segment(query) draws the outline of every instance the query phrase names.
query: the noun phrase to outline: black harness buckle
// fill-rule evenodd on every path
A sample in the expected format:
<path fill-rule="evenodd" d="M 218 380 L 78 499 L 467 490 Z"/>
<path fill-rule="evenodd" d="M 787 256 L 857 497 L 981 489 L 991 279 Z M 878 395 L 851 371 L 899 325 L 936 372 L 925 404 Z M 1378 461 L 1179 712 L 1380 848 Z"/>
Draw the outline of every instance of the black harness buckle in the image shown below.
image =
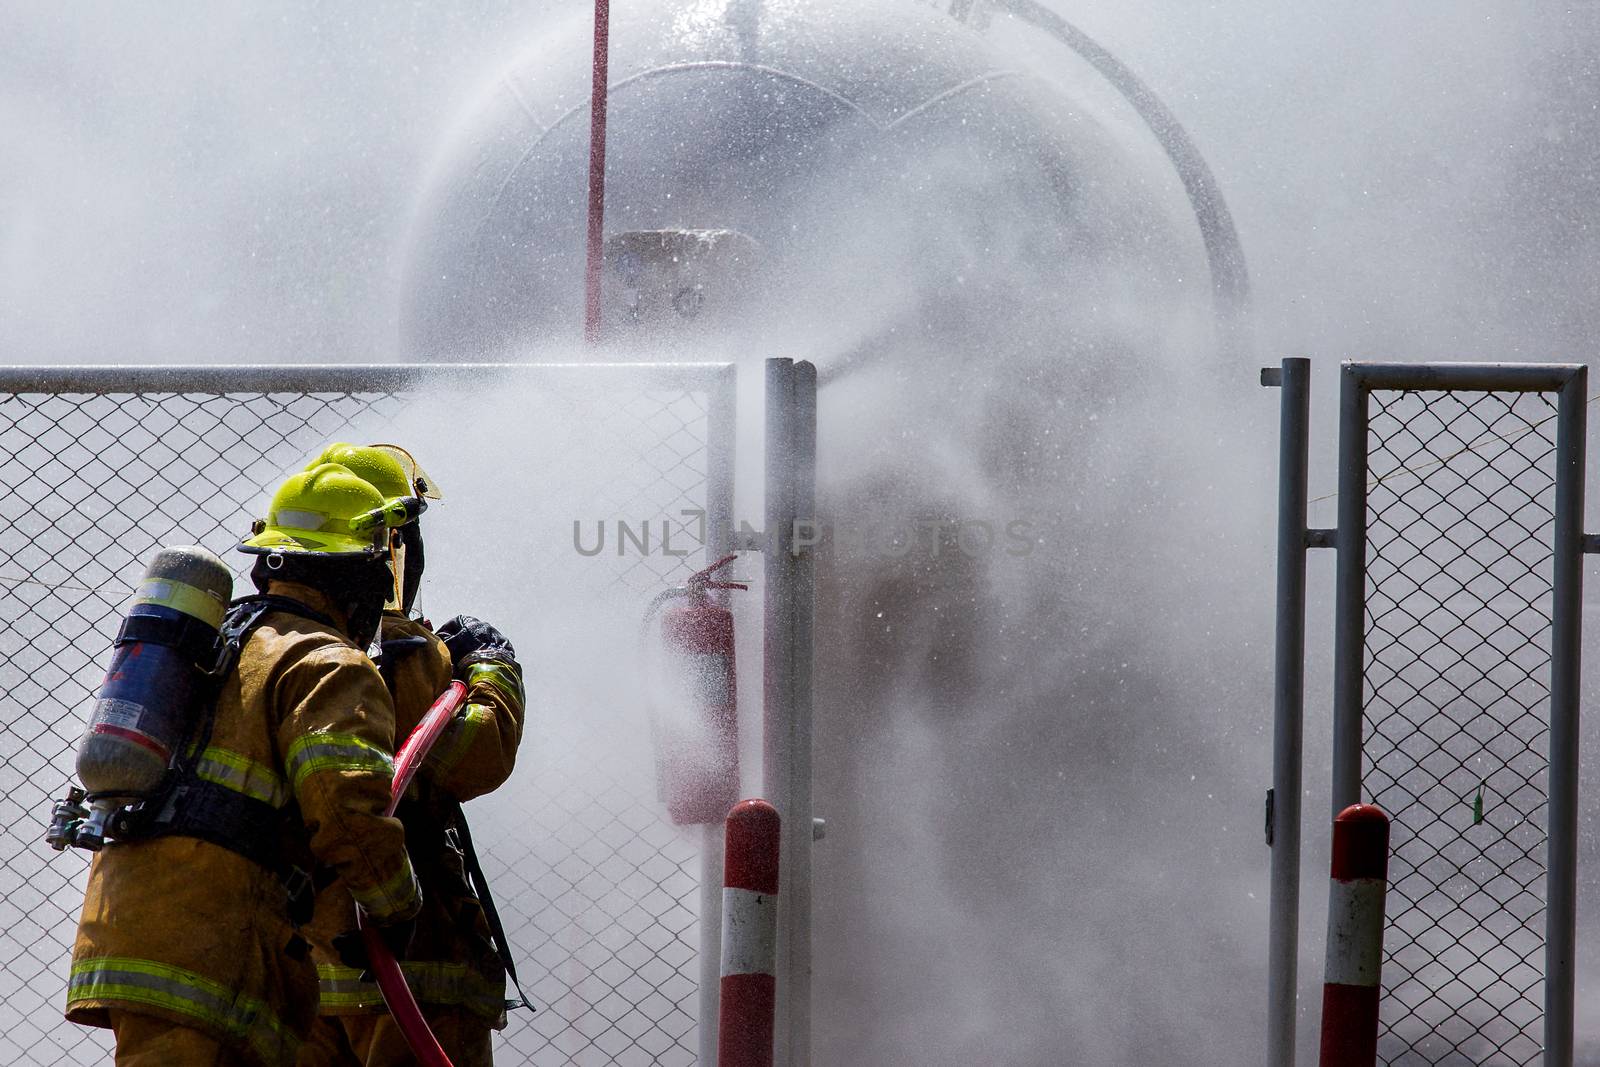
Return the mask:
<path fill-rule="evenodd" d="M 289 864 L 281 876 L 282 883 L 292 902 L 303 895 L 314 892 L 314 883 L 310 872 L 296 865 Z"/>
<path fill-rule="evenodd" d="M 288 864 L 277 873 L 280 880 L 285 889 L 288 900 L 288 911 L 290 919 L 296 926 L 303 926 L 310 922 L 314 911 L 316 892 L 315 881 L 311 872 L 295 864 Z"/>

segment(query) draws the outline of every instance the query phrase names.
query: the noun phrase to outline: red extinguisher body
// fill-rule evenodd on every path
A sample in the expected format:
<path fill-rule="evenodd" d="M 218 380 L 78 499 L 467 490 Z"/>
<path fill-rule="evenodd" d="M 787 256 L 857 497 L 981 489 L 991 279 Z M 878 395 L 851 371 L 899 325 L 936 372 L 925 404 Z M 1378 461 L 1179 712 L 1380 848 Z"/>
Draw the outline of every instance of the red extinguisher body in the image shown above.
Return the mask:
<path fill-rule="evenodd" d="M 733 613 L 715 600 L 703 581 L 695 583 L 662 614 L 661 632 L 674 695 L 658 705 L 656 729 L 661 792 L 671 820 L 679 824 L 720 823 L 739 798 L 735 634 Z M 726 588 L 730 583 L 719 583 L 713 588 Z"/>

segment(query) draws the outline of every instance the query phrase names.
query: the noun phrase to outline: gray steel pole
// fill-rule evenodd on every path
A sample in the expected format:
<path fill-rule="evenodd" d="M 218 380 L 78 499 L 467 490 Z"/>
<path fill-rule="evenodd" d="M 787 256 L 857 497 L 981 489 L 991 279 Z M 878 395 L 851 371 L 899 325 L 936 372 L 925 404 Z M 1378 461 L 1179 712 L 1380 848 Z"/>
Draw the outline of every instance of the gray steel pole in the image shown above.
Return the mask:
<path fill-rule="evenodd" d="M 552 376 L 587 382 L 612 376 L 667 388 L 696 388 L 721 379 L 728 371 L 728 363 L 527 363 L 465 364 L 345 364 L 58 366 L 0 365 L 0 393 L 177 393 L 372 392 L 405 391 L 419 387 L 481 389 L 486 382 L 535 387 Z"/>
<path fill-rule="evenodd" d="M 766 360 L 765 420 L 764 611 L 763 793 L 779 812 L 784 831 L 795 822 L 790 769 L 794 740 L 790 727 L 793 718 L 791 676 L 792 670 L 792 538 L 795 509 L 792 479 L 786 462 L 791 448 L 793 400 L 792 361 L 787 359 Z M 792 933 L 784 907 L 778 915 L 774 1042 L 774 1067 L 790 1065 L 788 1003 L 794 985 L 789 975 Z M 780 893 L 786 906 L 792 864 L 785 833 L 780 853 Z"/>
<path fill-rule="evenodd" d="M 1360 803 L 1364 688 L 1366 550 L 1367 546 L 1368 390 L 1358 368 L 1347 362 L 1341 368 L 1336 597 L 1334 674 L 1332 818 L 1350 804 Z"/>
<path fill-rule="evenodd" d="M 734 534 L 733 508 L 737 436 L 737 374 L 734 364 L 706 367 L 702 372 L 707 399 L 707 459 L 706 535 L 707 564 L 733 552 Z"/>
<path fill-rule="evenodd" d="M 1542 392 L 1558 391 L 1564 387 L 1577 364 L 1483 362 L 1379 363 L 1352 362 L 1345 364 L 1368 391 L 1426 391 Z"/>
<path fill-rule="evenodd" d="M 1553 541 L 1552 648 L 1549 745 L 1545 1006 L 1544 1029 L 1545 1067 L 1569 1067 L 1573 1064 L 1576 895 L 1577 801 L 1579 766 L 1579 685 L 1580 679 L 1587 370 L 1579 366 L 1560 390 L 1557 420 L 1555 510 Z"/>
<path fill-rule="evenodd" d="M 723 366 L 707 383 L 707 492 L 705 522 L 706 564 L 722 558 L 733 550 L 733 505 L 737 434 L 737 379 L 734 365 Z M 718 1056 L 718 1034 L 720 1005 L 722 901 L 724 874 L 724 824 L 715 822 L 702 827 L 700 864 L 698 1062 L 701 1067 L 716 1067 Z M 728 591 L 716 591 L 716 595 L 727 606 Z"/>
<path fill-rule="evenodd" d="M 1299 917 L 1304 679 L 1309 395 L 1309 359 L 1285 358 L 1276 380 L 1281 389 L 1275 664 L 1273 777 L 1269 823 L 1270 887 L 1268 983 L 1268 1067 L 1294 1067 L 1296 1047 L 1298 929 Z M 1263 382 L 1270 384 L 1270 373 L 1263 371 Z"/>
<path fill-rule="evenodd" d="M 790 992 L 789 996 L 790 1062 L 794 1067 L 809 1067 L 811 1061 L 812 911 L 812 873 L 815 824 L 813 797 L 813 627 L 815 589 L 813 535 L 793 548 L 793 671 L 791 677 L 793 700 L 792 805 L 797 817 L 785 830 L 784 849 L 790 857 L 789 880 L 781 898 L 790 923 Z M 814 532 L 815 510 L 817 377 L 815 365 L 801 360 L 794 365 L 794 431 L 792 465 L 797 522 Z"/>
<path fill-rule="evenodd" d="M 724 827 L 716 822 L 701 826 L 699 926 L 699 997 L 697 1041 L 698 1053 L 697 1063 L 706 1067 L 716 1067 L 718 1058 L 721 962 L 721 905 L 724 875 Z"/>
<path fill-rule="evenodd" d="M 810 1050 L 810 885 L 812 834 L 811 790 L 813 573 L 811 548 L 796 541 L 814 515 L 816 376 L 812 365 L 778 358 L 767 362 L 766 498 L 764 744 L 764 790 L 782 817 L 775 1052 L 775 1067 L 808 1067 Z"/>

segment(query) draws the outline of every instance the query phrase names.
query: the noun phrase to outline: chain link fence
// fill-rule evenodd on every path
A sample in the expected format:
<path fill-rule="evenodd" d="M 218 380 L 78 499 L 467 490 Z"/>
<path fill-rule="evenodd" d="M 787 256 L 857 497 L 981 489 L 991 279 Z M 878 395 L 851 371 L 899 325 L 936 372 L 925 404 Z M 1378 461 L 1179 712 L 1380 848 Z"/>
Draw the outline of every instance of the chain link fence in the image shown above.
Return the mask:
<path fill-rule="evenodd" d="M 1372 391 L 1369 408 L 1363 792 L 1393 818 L 1379 1058 L 1386 1065 L 1526 1065 L 1542 1061 L 1551 665 L 1552 576 L 1556 438 L 1555 403 L 1545 392 Z"/>
<path fill-rule="evenodd" d="M 155 548 L 197 542 L 244 568 L 231 549 L 281 477 L 331 440 L 392 440 L 412 446 L 447 495 L 429 519 L 430 553 L 422 605 L 440 618 L 465 610 L 494 620 L 516 640 L 529 683 L 528 723 L 516 773 L 506 787 L 468 807 L 535 1014 L 514 1012 L 496 1047 L 502 1064 L 691 1064 L 697 1059 L 699 838 L 669 824 L 655 794 L 653 761 L 634 664 L 642 606 L 655 591 L 705 564 L 706 512 L 725 517 L 731 474 L 732 378 L 728 368 L 520 368 L 511 387 L 477 392 L 461 383 L 414 392 L 402 375 L 333 369 L 336 387 L 298 389 L 304 370 L 278 368 L 281 384 L 264 386 L 243 372 L 209 368 L 200 387 L 135 385 L 59 370 L 38 376 L 44 391 L 0 393 L 0 1011 L 0 1062 L 21 1065 L 83 1064 L 107 1057 L 108 1033 L 69 1025 L 61 1017 L 67 964 L 87 869 L 84 853 L 53 854 L 41 841 L 50 803 L 72 778 L 75 744 L 129 592 Z M 580 551 L 608 532 L 604 552 Z"/>

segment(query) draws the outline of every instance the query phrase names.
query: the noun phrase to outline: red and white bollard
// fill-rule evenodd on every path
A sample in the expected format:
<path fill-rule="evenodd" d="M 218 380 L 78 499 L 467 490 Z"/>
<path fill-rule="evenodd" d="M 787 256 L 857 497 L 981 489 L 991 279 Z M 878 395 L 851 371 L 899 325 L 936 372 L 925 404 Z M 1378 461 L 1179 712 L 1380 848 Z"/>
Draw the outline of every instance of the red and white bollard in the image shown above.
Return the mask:
<path fill-rule="evenodd" d="M 738 802 L 726 817 L 726 851 L 722 917 L 720 1001 L 718 1067 L 769 1067 L 773 1064 L 780 822 L 776 809 L 764 800 L 754 799 Z"/>
<path fill-rule="evenodd" d="M 1375 805 L 1355 804 L 1344 809 L 1334 821 L 1320 1059 L 1320 1067 L 1372 1067 L 1376 1064 L 1385 897 L 1390 825 L 1389 817 Z"/>

